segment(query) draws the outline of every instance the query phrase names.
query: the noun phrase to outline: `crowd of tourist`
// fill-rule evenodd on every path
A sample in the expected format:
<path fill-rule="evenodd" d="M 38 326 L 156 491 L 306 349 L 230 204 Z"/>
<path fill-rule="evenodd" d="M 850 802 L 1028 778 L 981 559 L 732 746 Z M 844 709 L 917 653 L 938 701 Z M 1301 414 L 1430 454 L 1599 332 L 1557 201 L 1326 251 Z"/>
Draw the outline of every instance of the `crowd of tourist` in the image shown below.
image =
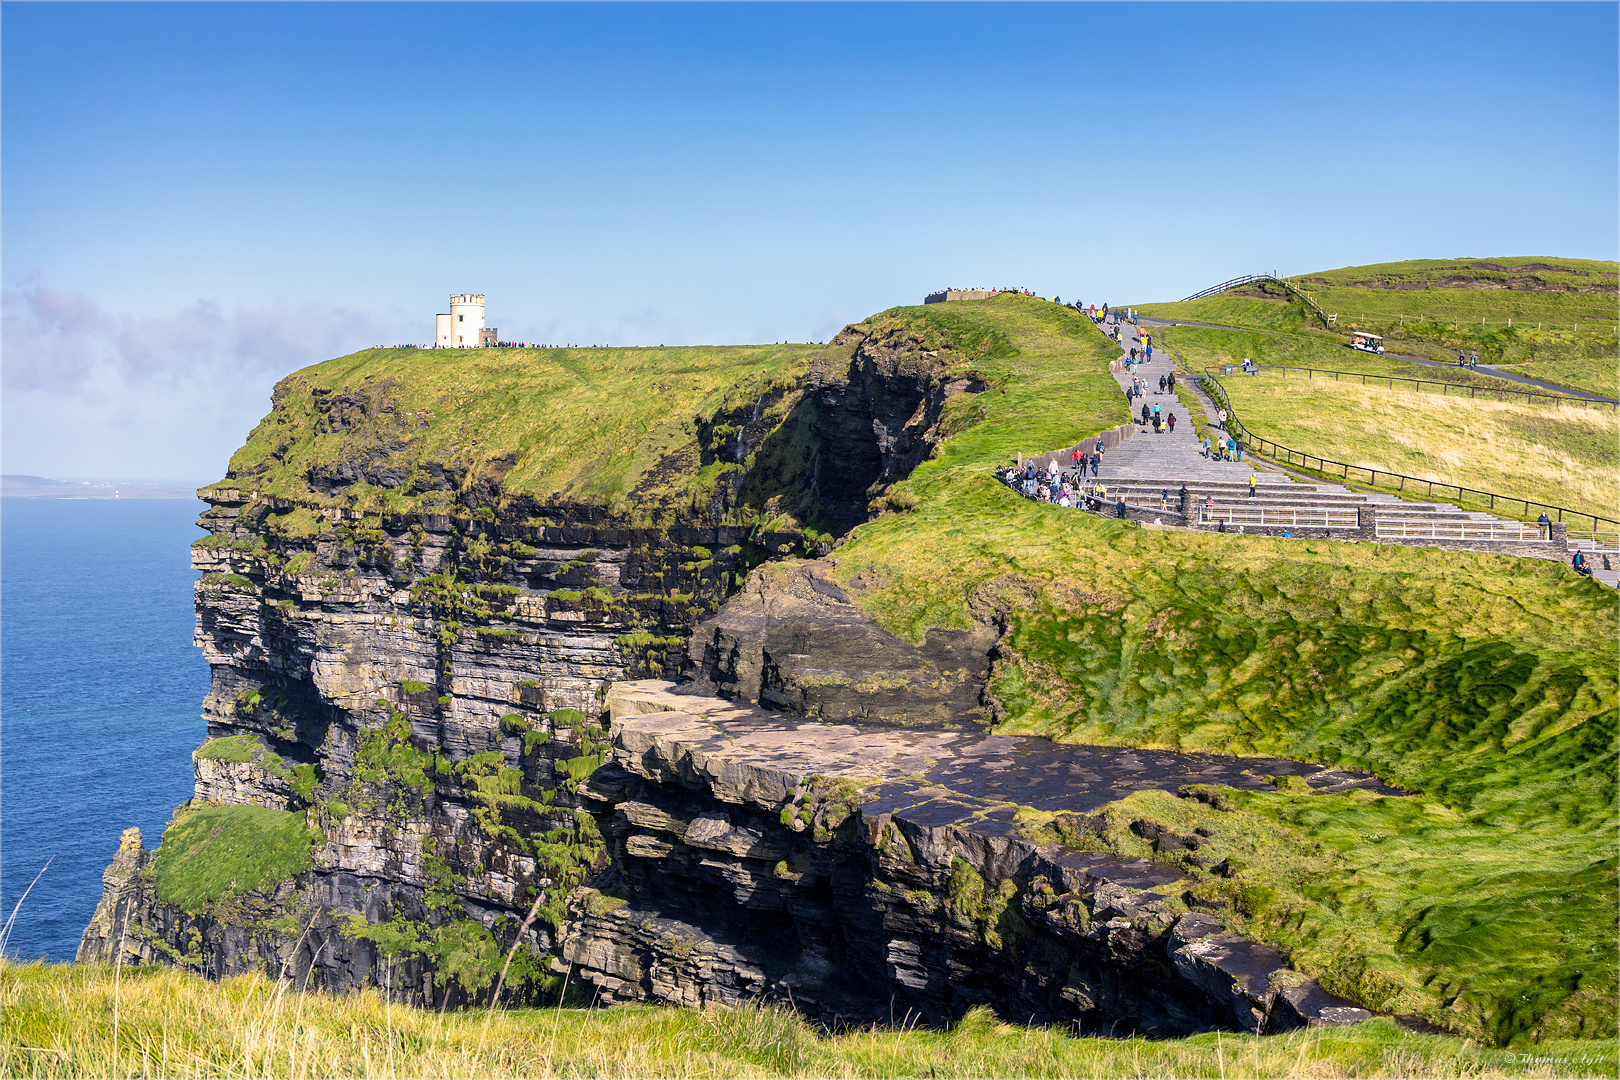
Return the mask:
<path fill-rule="evenodd" d="M 1099 514 L 1110 510 L 1119 517 L 1127 515 L 1124 500 L 1120 497 L 1110 506 L 1106 483 L 1086 480 L 1088 466 L 1092 477 L 1096 476 L 1105 449 L 1100 443 L 1096 452 L 1088 455 L 1073 451 L 1066 469 L 1056 454 L 1046 461 L 1029 461 L 1020 466 L 1009 466 L 999 472 L 998 479 L 1027 498 L 1064 507 L 1083 508 Z"/>

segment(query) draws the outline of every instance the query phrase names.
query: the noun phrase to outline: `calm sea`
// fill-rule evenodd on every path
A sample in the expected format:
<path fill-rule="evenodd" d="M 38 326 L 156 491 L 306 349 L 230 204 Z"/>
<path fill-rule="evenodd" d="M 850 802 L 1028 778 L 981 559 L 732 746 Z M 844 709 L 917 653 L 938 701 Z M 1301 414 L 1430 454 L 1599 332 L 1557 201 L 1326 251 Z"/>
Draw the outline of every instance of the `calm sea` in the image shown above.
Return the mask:
<path fill-rule="evenodd" d="M 42 866 L 52 860 L 16 917 L 8 952 L 23 959 L 70 961 L 102 891 L 100 874 L 113 858 L 123 828 L 138 825 L 149 847 L 155 847 L 170 813 L 192 790 L 191 752 L 206 735 L 199 711 L 210 679 L 199 649 L 193 647 L 192 571 L 187 546 L 202 533 L 193 523 L 205 505 L 194 500 L 65 500 L 0 498 L 0 768 L 0 924 Z"/>

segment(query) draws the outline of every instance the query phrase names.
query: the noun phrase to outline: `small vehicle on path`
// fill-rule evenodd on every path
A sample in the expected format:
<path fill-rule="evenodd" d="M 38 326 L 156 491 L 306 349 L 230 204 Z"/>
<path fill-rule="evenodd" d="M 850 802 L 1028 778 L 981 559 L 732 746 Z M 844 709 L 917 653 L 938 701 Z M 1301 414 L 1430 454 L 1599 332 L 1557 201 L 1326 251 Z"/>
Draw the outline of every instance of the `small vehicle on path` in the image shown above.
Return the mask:
<path fill-rule="evenodd" d="M 1382 336 L 1364 332 L 1353 332 L 1350 347 L 1357 350 L 1382 355 L 1385 351 Z"/>

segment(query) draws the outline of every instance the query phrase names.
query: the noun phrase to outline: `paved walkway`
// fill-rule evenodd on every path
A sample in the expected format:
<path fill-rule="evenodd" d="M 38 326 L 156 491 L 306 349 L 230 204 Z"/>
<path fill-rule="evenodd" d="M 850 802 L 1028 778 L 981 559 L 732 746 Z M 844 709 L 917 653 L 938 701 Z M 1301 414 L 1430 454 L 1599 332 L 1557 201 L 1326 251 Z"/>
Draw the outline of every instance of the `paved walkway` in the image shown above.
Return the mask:
<path fill-rule="evenodd" d="M 1248 459 L 1238 462 L 1205 459 L 1201 452 L 1201 441 L 1186 409 L 1172 389 L 1159 394 L 1158 379 L 1175 369 L 1169 354 L 1156 345 L 1152 362 L 1138 365 L 1137 375 L 1145 384 L 1143 397 L 1131 401 L 1133 414 L 1139 417 L 1142 404 L 1159 405 L 1164 416 L 1177 416 L 1176 430 L 1155 434 L 1151 426 L 1138 426 L 1136 435 L 1105 455 L 1097 477 L 1105 481 L 1114 479 L 1188 481 L 1196 480 L 1246 483 L 1251 474 L 1262 484 L 1291 484 L 1291 478 Z M 1149 326 L 1140 331 L 1123 321 L 1120 347 L 1125 358 L 1132 346 L 1141 347 L 1141 332 L 1152 332 Z M 1123 371 L 1115 376 L 1122 393 L 1131 384 L 1132 375 Z"/>

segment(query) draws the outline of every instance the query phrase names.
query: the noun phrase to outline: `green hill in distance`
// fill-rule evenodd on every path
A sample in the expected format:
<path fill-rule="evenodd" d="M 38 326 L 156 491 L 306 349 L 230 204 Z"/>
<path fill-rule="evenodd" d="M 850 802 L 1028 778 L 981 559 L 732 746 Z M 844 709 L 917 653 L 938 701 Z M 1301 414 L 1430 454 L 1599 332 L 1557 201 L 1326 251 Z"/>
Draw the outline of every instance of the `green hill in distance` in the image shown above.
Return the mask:
<path fill-rule="evenodd" d="M 1546 257 L 1502 257 L 1485 259 L 1415 260 L 1336 269 L 1293 276 L 1286 280 L 1336 318 L 1328 328 L 1283 287 L 1261 283 L 1195 301 L 1139 304 L 1136 310 L 1151 317 L 1218 324 L 1347 342 L 1352 329 L 1382 334 L 1390 352 L 1454 362 L 1458 350 L 1479 351 L 1481 362 L 1561 385 L 1615 398 L 1620 376 L 1620 262 Z"/>

